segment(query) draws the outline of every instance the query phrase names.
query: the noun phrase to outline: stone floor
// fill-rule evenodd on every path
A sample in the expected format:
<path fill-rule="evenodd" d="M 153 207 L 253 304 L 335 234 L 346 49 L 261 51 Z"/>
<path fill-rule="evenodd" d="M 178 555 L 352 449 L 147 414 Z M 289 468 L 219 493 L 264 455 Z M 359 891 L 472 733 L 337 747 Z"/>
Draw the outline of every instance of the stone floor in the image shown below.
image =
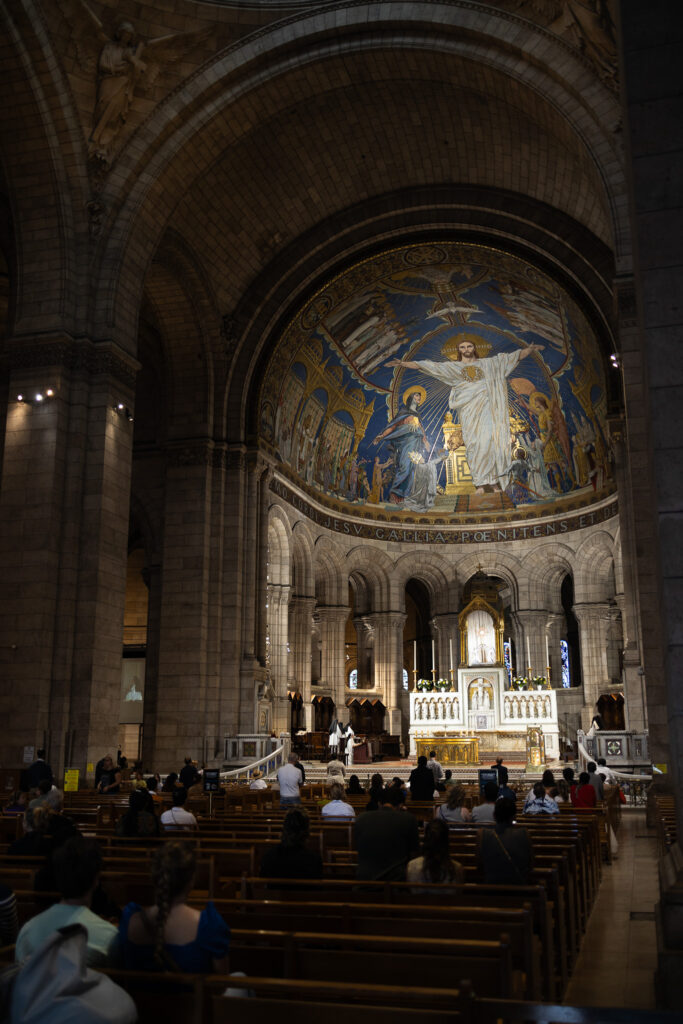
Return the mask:
<path fill-rule="evenodd" d="M 607 1006 L 637 1009 L 655 1009 L 654 974 L 657 961 L 654 908 L 658 898 L 657 847 L 654 830 L 647 829 L 644 810 L 624 810 L 619 836 L 619 857 L 610 865 L 604 865 L 601 885 L 577 962 L 564 1001 L 573 1006 Z"/>

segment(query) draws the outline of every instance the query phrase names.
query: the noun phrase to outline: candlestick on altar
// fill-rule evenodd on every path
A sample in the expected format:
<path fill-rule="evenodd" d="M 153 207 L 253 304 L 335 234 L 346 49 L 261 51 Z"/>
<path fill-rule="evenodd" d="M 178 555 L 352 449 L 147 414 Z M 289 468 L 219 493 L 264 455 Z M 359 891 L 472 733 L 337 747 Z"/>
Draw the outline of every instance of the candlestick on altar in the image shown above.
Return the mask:
<path fill-rule="evenodd" d="M 413 645 L 414 661 L 414 663 L 413 670 L 415 674 L 417 671 L 417 642 L 415 639 Z"/>
<path fill-rule="evenodd" d="M 545 638 L 546 656 L 546 665 L 550 665 L 549 646 L 548 637 L 546 634 Z"/>
<path fill-rule="evenodd" d="M 453 655 L 452 638 L 449 638 L 449 667 L 452 674 L 453 668 Z"/>
<path fill-rule="evenodd" d="M 416 668 L 414 668 L 413 673 L 413 689 L 416 690 L 417 688 L 417 672 Z"/>
<path fill-rule="evenodd" d="M 433 638 L 432 640 L 432 672 L 436 671 L 435 670 L 435 642 Z"/>
<path fill-rule="evenodd" d="M 529 638 L 527 635 L 526 640 L 527 664 L 528 671 L 531 673 L 531 666 L 530 649 Z"/>
<path fill-rule="evenodd" d="M 550 682 L 551 676 L 551 672 L 550 665 L 546 665 L 546 677 L 548 681 L 549 682 Z"/>

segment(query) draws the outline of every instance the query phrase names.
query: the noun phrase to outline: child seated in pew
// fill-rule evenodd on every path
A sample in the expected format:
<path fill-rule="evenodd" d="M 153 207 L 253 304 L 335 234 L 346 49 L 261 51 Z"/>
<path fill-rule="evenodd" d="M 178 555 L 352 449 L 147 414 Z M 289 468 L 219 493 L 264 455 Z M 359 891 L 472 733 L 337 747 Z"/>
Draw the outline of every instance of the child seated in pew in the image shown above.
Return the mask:
<path fill-rule="evenodd" d="M 230 929 L 210 901 L 202 912 L 186 905 L 193 886 L 196 867 L 195 853 L 189 845 L 169 841 L 156 851 L 153 859 L 152 878 L 155 890 L 155 905 L 145 908 L 131 902 L 124 908 L 119 927 L 119 937 L 124 967 L 136 970 L 178 970 L 189 973 L 229 972 Z"/>
<path fill-rule="evenodd" d="M 424 884 L 449 883 L 462 884 L 464 880 L 464 869 L 460 863 L 451 859 L 449 853 L 449 827 L 442 821 L 435 819 L 426 823 L 425 827 L 422 856 L 408 861 L 406 876 L 407 882 L 420 882 Z M 418 894 L 425 891 L 415 887 L 411 892 Z"/>

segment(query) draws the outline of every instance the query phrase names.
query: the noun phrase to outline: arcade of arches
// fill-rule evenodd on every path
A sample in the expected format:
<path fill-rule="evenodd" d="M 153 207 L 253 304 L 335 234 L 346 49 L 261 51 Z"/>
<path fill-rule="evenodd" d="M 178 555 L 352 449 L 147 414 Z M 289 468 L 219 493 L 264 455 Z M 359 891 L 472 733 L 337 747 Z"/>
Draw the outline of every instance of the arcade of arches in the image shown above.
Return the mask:
<path fill-rule="evenodd" d="M 589 725 L 597 705 L 611 724 L 648 731 L 653 761 L 668 764 L 673 790 L 681 785 L 680 432 L 679 198 L 665 157 L 668 124 L 678 124 L 667 74 L 648 73 L 676 30 L 678 5 L 600 4 L 498 0 L 398 3 L 213 3 L 191 0 L 19 0 L 3 7 L 0 209 L 3 338 L 0 372 L 0 540 L 3 572 L 0 641 L 4 765 L 20 763 L 25 748 L 47 745 L 53 766 L 87 769 L 117 742 L 162 769 L 187 754 L 221 764 L 225 735 L 319 726 L 332 711 L 406 740 L 414 677 L 448 676 L 464 663 L 461 613 L 476 596 L 494 606 L 512 672 L 550 673 L 559 721 L 570 731 Z"/>

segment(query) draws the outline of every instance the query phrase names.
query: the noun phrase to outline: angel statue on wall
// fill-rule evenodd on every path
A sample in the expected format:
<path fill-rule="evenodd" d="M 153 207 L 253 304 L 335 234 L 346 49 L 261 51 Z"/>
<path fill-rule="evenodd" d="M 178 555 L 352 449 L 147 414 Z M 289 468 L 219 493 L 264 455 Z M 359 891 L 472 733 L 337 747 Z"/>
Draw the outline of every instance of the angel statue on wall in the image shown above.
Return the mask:
<path fill-rule="evenodd" d="M 91 73 L 96 65 L 97 77 L 97 94 L 88 146 L 88 155 L 106 168 L 110 167 L 114 145 L 126 121 L 136 87 L 148 92 L 164 68 L 179 60 L 210 34 L 208 29 L 196 32 L 167 35 L 143 42 L 131 22 L 121 22 L 111 36 L 98 18 L 83 0 L 59 0 L 59 7 L 71 30 L 71 38 L 80 66 Z M 100 51 L 95 62 L 95 48 Z"/>

